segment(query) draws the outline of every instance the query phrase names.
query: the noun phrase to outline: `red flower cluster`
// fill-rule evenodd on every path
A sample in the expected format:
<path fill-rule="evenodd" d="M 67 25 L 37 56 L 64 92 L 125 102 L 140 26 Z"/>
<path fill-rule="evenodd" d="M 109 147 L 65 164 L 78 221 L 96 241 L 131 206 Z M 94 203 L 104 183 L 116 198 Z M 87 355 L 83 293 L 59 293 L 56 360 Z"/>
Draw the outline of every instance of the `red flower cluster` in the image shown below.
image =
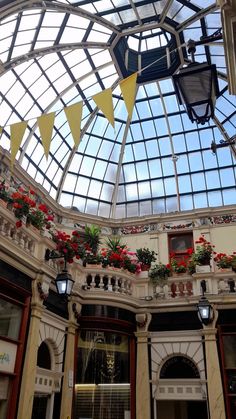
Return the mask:
<path fill-rule="evenodd" d="M 214 261 L 215 261 L 217 266 L 220 268 L 224 269 L 225 268 L 230 268 L 232 266 L 233 256 L 225 254 L 226 253 L 219 253 L 214 257 Z"/>

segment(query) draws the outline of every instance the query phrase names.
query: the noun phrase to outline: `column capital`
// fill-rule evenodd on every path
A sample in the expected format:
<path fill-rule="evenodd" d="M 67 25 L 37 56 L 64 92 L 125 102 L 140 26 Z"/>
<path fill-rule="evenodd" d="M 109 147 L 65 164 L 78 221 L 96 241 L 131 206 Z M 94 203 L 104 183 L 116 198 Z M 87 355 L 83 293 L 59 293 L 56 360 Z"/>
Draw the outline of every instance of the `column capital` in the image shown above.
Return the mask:
<path fill-rule="evenodd" d="M 221 9 L 226 10 L 233 10 L 233 0 L 217 0 L 217 4 Z"/>
<path fill-rule="evenodd" d="M 137 325 L 137 332 L 147 332 L 148 330 L 149 325 L 151 321 L 152 316 L 151 313 L 143 312 L 145 313 L 137 313 L 135 317 Z"/>
<path fill-rule="evenodd" d="M 140 342 L 144 343 L 144 342 L 146 343 L 148 339 L 149 335 L 149 332 L 145 331 L 137 331 L 139 332 L 135 332 L 135 335 L 138 340 L 138 343 L 142 343 Z"/>
<path fill-rule="evenodd" d="M 212 338 L 213 336 L 215 340 L 215 338 L 217 333 L 217 329 L 213 327 L 205 326 L 204 327 L 203 331 L 202 329 L 202 334 L 205 338 L 206 339 L 211 336 Z"/>

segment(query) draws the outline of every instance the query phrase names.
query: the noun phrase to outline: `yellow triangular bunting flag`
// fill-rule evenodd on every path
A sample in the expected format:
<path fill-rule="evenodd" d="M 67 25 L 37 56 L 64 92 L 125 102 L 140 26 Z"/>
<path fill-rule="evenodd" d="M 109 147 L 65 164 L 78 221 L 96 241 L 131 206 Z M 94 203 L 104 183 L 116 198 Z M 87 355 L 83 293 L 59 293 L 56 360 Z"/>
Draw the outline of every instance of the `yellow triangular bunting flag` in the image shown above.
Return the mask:
<path fill-rule="evenodd" d="M 79 102 L 64 108 L 65 113 L 67 118 L 74 141 L 75 146 L 78 146 L 80 141 L 80 136 L 81 124 L 82 114 L 83 102 Z"/>
<path fill-rule="evenodd" d="M 27 121 L 23 121 L 21 122 L 20 122 L 10 125 L 10 129 L 11 149 L 11 166 L 13 169 L 13 166 L 15 159 L 17 153 L 20 147 L 28 122 Z"/>
<path fill-rule="evenodd" d="M 44 114 L 36 119 L 39 127 L 41 137 L 44 150 L 46 157 L 47 158 L 48 158 L 51 140 L 52 138 L 52 134 L 54 123 L 55 116 L 55 112 L 53 112 L 48 114 Z"/>
<path fill-rule="evenodd" d="M 113 127 L 114 129 L 114 113 L 112 97 L 112 90 L 113 89 L 109 88 L 102 91 L 102 92 L 92 96 L 92 98 L 96 104 L 103 113 Z"/>
<path fill-rule="evenodd" d="M 3 129 L 4 128 L 0 127 L 0 138 L 3 130 Z"/>
<path fill-rule="evenodd" d="M 119 83 L 120 87 L 124 99 L 125 105 L 130 119 L 131 121 L 132 117 L 133 110 L 136 94 L 136 89 L 137 73 L 135 73 L 123 80 Z"/>

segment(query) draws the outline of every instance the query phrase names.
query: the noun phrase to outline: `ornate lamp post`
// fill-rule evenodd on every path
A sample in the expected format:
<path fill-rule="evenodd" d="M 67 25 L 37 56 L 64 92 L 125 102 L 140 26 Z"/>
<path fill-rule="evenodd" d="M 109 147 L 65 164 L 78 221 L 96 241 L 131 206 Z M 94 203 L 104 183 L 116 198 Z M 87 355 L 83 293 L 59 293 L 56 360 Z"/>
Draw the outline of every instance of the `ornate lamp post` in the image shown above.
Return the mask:
<path fill-rule="evenodd" d="M 45 256 L 45 260 L 47 261 L 51 259 L 55 259 L 62 258 L 64 259 L 64 267 L 62 271 L 63 272 L 58 273 L 57 277 L 55 279 L 55 283 L 58 294 L 66 298 L 71 295 L 73 286 L 75 281 L 72 278 L 71 274 L 68 273 L 67 268 L 67 262 L 66 255 L 58 254 L 53 250 L 51 251 L 48 249 L 46 249 Z"/>
<path fill-rule="evenodd" d="M 202 324 L 207 325 L 212 322 L 213 318 L 213 309 L 207 298 L 206 298 L 204 294 L 206 291 L 206 281 L 202 279 L 201 283 L 202 295 L 197 305 L 198 313 L 199 318 Z"/>

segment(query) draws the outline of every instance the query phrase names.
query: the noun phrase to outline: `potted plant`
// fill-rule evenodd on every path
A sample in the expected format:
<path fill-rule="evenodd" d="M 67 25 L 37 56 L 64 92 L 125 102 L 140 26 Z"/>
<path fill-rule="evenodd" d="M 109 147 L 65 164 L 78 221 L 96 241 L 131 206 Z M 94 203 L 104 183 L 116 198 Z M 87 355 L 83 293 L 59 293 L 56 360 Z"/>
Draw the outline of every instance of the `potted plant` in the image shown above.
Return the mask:
<path fill-rule="evenodd" d="M 179 260 L 179 261 L 174 258 L 171 258 L 171 262 L 170 264 L 172 269 L 172 273 L 173 272 L 177 274 L 187 273 L 187 265 L 186 261 L 182 260 Z"/>
<path fill-rule="evenodd" d="M 236 271 L 236 252 L 233 252 L 232 256 L 231 254 L 232 259 L 231 263 L 232 269 L 235 273 Z"/>
<path fill-rule="evenodd" d="M 13 192 L 10 197 L 12 204 L 15 217 L 19 220 L 16 223 L 16 227 L 21 227 L 23 222 L 27 223 L 26 222 L 31 209 L 36 207 L 36 203 L 34 195 L 34 191 L 30 190 L 28 191 L 21 187 L 19 187 L 17 191 Z"/>
<path fill-rule="evenodd" d="M 145 248 L 140 248 L 136 250 L 136 253 L 138 261 L 141 265 L 141 269 L 142 271 L 146 271 L 150 269 L 151 265 L 151 263 L 156 261 L 156 257 L 157 253 L 154 251 L 144 247 Z"/>
<path fill-rule="evenodd" d="M 88 245 L 90 248 L 92 253 L 95 255 L 97 254 L 100 242 L 100 240 L 101 228 L 95 225 L 89 225 L 91 226 L 86 225 L 85 227 L 84 234 L 83 236 L 85 241 Z"/>
<path fill-rule="evenodd" d="M 8 188 L 5 182 L 5 180 L 2 180 L 0 184 L 0 200 L 4 203 L 6 204 L 3 206 L 7 206 L 7 204 L 9 201 L 9 196 L 10 196 Z"/>
<path fill-rule="evenodd" d="M 149 271 L 149 276 L 151 280 L 154 285 L 157 285 L 157 283 L 163 284 L 164 281 L 170 276 L 171 272 L 171 268 L 169 264 L 166 265 L 160 262 L 160 263 L 154 265 Z"/>
<path fill-rule="evenodd" d="M 218 268 L 223 270 L 225 269 L 229 270 L 232 270 L 232 260 L 233 260 L 232 256 L 228 255 L 227 255 L 224 253 L 217 253 L 215 257 L 214 258 L 214 263 L 215 261 Z"/>
<path fill-rule="evenodd" d="M 203 235 L 199 237 L 199 239 L 194 243 L 197 244 L 196 248 L 192 255 L 192 260 L 195 262 L 196 266 L 196 271 L 210 271 L 210 267 L 209 266 L 214 252 L 214 248 L 215 246 L 205 239 L 204 235 Z M 198 266 L 204 266 L 208 268 L 199 269 Z"/>
<path fill-rule="evenodd" d="M 187 263 L 187 270 L 190 275 L 193 275 L 196 271 L 196 264 L 195 262 L 192 258 L 188 260 Z"/>
<path fill-rule="evenodd" d="M 58 256 L 61 255 L 61 257 L 65 259 L 68 263 L 73 263 L 74 258 L 77 257 L 78 251 L 78 243 L 74 241 L 72 237 L 68 234 L 62 231 L 58 231 L 51 233 L 52 235 L 52 239 L 56 244 L 56 253 Z"/>
<path fill-rule="evenodd" d="M 29 213 L 27 216 L 27 223 L 32 226 L 41 231 L 45 230 L 44 229 L 44 228 L 49 229 L 51 228 L 51 223 L 54 219 L 54 215 L 53 214 L 45 204 L 40 204 L 38 207 L 34 208 L 30 208 Z"/>

